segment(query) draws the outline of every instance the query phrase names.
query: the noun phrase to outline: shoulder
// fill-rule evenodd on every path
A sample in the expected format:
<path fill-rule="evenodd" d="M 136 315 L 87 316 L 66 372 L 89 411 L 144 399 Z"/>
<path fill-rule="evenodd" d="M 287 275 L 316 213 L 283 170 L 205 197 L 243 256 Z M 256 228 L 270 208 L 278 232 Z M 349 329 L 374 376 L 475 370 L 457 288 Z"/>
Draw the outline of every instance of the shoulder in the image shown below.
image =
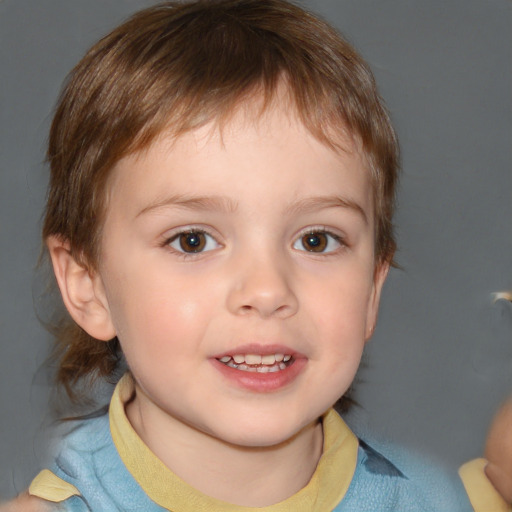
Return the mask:
<path fill-rule="evenodd" d="M 68 425 L 66 431 L 62 435 L 57 443 L 56 458 L 69 457 L 81 459 L 86 459 L 94 456 L 99 452 L 109 447 L 112 443 L 109 425 L 108 414 L 90 419 L 81 420 Z"/>
<path fill-rule="evenodd" d="M 110 432 L 108 416 L 104 415 L 92 419 L 88 419 L 75 423 L 59 441 L 55 453 L 54 464 L 50 469 L 58 477 L 74 485 L 80 484 L 87 481 L 93 481 L 118 466 L 118 456 Z"/>
<path fill-rule="evenodd" d="M 21 503 L 17 500 L 8 504 L 9 508 L 0 508 L 0 512 L 7 512 L 20 510 L 49 511 L 55 510 L 59 507 L 51 504 L 66 501 L 68 509 L 77 510 L 83 510 L 82 497 L 84 491 L 89 492 L 91 488 L 97 489 L 101 487 L 101 481 L 104 471 L 108 471 L 117 460 L 110 435 L 107 415 L 95 418 L 69 423 L 60 429 L 53 456 L 53 461 L 47 469 L 43 469 L 34 479 L 29 488 L 29 496 L 20 497 Z"/>
<path fill-rule="evenodd" d="M 50 512 L 56 508 L 53 505 L 46 501 L 30 495 L 26 492 L 18 496 L 18 497 L 11 501 L 0 505 L 0 512 Z"/>
<path fill-rule="evenodd" d="M 454 512 L 472 510 L 463 486 L 456 472 L 451 472 L 442 466 L 423 456 L 416 456 L 404 448 L 387 443 L 381 443 L 372 439 L 359 442 L 358 460 L 353 482 L 348 494 L 358 501 L 366 495 L 364 507 L 360 503 L 359 510 L 419 511 Z"/>
<path fill-rule="evenodd" d="M 59 441 L 53 462 L 48 470 L 44 471 L 43 477 L 36 491 L 31 484 L 30 492 L 42 498 L 62 503 L 66 501 L 66 510 L 80 511 L 91 510 L 111 511 L 116 510 L 130 511 L 141 510 L 147 511 L 154 510 L 156 505 L 151 501 L 122 461 L 111 434 L 108 415 L 81 421 L 73 425 Z"/>
<path fill-rule="evenodd" d="M 359 462 L 364 468 L 366 472 L 382 477 L 385 477 L 401 479 L 407 479 L 406 475 L 388 458 L 382 453 L 361 439 L 359 439 Z"/>

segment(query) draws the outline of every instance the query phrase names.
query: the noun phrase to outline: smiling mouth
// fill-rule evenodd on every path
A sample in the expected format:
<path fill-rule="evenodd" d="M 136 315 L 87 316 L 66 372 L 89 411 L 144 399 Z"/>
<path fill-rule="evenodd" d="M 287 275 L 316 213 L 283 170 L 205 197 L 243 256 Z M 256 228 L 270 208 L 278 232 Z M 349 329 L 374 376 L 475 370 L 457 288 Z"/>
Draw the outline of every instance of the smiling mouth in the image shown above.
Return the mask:
<path fill-rule="evenodd" d="M 217 359 L 218 361 L 231 368 L 247 372 L 266 373 L 272 373 L 284 370 L 294 362 L 294 360 L 292 356 L 288 354 L 277 354 L 262 355 L 252 354 L 238 354 L 231 356 L 227 356 Z"/>

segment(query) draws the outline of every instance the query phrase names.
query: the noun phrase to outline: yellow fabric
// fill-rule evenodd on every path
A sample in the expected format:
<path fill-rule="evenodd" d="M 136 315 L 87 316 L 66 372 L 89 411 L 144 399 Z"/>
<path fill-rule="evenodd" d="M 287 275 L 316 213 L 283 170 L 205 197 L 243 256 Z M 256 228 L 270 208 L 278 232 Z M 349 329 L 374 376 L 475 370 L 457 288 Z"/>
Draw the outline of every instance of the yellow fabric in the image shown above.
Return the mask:
<path fill-rule="evenodd" d="M 212 498 L 201 493 L 180 479 L 157 458 L 142 441 L 133 429 L 125 414 L 125 404 L 132 398 L 134 391 L 133 381 L 127 374 L 117 386 L 112 399 L 110 409 L 110 426 L 113 439 L 120 456 L 127 468 L 151 499 L 164 508 L 194 512 L 220 510 L 227 512 L 255 511 L 253 508 L 236 506 Z M 357 462 L 358 440 L 334 410 L 330 410 L 323 418 L 324 438 L 324 451 L 317 468 L 309 484 L 295 495 L 280 503 L 267 507 L 257 508 L 261 512 L 323 512 L 334 509 L 344 496 L 351 482 Z"/>
<path fill-rule="evenodd" d="M 251 512 L 253 508 L 236 506 L 214 499 L 201 493 L 180 479 L 155 456 L 137 435 L 125 414 L 125 405 L 134 395 L 133 379 L 127 374 L 120 380 L 112 398 L 109 415 L 111 433 L 118 452 L 128 470 L 150 498 L 164 508 L 171 510 L 175 507 L 186 512 L 221 510 L 228 512 Z M 331 409 L 323 418 L 324 440 L 324 450 L 316 470 L 308 485 L 296 494 L 280 503 L 257 509 L 261 512 L 323 512 L 333 509 L 343 499 L 353 477 L 357 461 L 358 441 L 343 420 Z M 486 462 L 483 458 L 466 463 L 460 468 L 459 473 L 475 512 L 512 512 L 512 507 L 508 507 L 484 474 Z M 74 495 L 81 495 L 78 489 L 45 469 L 38 474 L 29 487 L 29 494 L 53 502 L 62 502 Z"/>
<path fill-rule="evenodd" d="M 487 462 L 485 459 L 475 459 L 463 465 L 459 470 L 459 474 L 463 482 L 465 488 L 475 512 L 510 512 L 512 508 L 508 506 L 495 489 L 484 473 L 484 469 Z"/>
<path fill-rule="evenodd" d="M 44 469 L 33 480 L 29 488 L 29 494 L 52 502 L 61 502 L 75 495 L 80 495 L 80 493 L 76 487 L 58 477 L 49 470 Z"/>

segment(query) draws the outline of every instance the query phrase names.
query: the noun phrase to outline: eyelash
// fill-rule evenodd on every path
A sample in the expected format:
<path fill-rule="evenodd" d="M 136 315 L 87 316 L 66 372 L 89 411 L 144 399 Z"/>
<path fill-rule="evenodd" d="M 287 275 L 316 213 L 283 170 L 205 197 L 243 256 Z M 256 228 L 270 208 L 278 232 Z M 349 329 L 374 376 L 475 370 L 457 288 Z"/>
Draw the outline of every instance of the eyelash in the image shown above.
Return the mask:
<path fill-rule="evenodd" d="M 331 231 L 324 227 L 310 227 L 303 230 L 295 240 L 292 247 L 297 250 L 315 255 L 329 255 L 337 252 L 341 249 L 348 246 L 348 245 L 344 237 Z M 303 245 L 304 239 L 309 235 L 325 235 L 327 239 L 324 250 L 315 251 L 306 249 Z M 333 243 L 337 244 L 337 247 L 333 248 L 328 247 Z M 295 247 L 298 244 L 302 244 L 302 248 Z"/>
<path fill-rule="evenodd" d="M 184 259 L 196 257 L 211 251 L 221 245 L 212 234 L 203 228 L 186 227 L 187 228 L 177 232 L 165 238 L 161 245 Z M 315 255 L 329 255 L 337 252 L 344 247 L 348 247 L 344 237 L 330 231 L 324 227 L 310 227 L 303 230 L 295 239 L 292 245 L 293 249 Z M 204 241 L 204 245 L 196 251 L 188 251 L 184 250 L 180 240 L 180 237 L 186 235 L 196 235 L 208 238 Z M 304 247 L 305 237 L 312 236 L 324 235 L 327 240 L 324 240 L 325 246 L 319 250 L 309 250 Z M 176 241 L 180 246 L 180 248 L 172 246 Z M 213 241 L 217 245 L 214 247 L 209 247 Z M 337 246 L 335 248 L 330 247 L 334 242 Z M 296 246 L 301 243 L 301 248 Z"/>
<path fill-rule="evenodd" d="M 181 257 L 185 259 L 193 257 L 197 257 L 206 252 L 209 252 L 220 246 L 220 244 L 213 235 L 203 228 L 186 227 L 188 228 L 174 233 L 166 238 L 161 245 Z M 193 250 L 189 251 L 184 250 L 180 238 L 187 235 L 196 235 L 200 237 L 202 236 L 207 238 L 204 242 L 203 247 L 200 247 L 200 250 L 194 251 Z M 179 244 L 180 248 L 172 246 L 176 242 Z M 213 240 L 215 247 L 211 248 L 210 246 Z"/>

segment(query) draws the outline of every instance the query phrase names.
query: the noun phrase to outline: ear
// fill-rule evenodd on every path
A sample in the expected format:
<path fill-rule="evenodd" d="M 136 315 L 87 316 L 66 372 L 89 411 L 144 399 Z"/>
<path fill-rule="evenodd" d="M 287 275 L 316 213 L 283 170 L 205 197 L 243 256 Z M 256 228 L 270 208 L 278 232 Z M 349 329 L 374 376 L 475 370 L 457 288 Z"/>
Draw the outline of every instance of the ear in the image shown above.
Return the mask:
<path fill-rule="evenodd" d="M 373 334 L 377 322 L 380 299 L 383 286 L 388 274 L 390 265 L 388 261 L 387 262 L 379 263 L 375 269 L 372 289 L 369 300 L 367 314 L 365 334 L 365 341 L 369 340 Z"/>
<path fill-rule="evenodd" d="M 115 337 L 116 333 L 112 322 L 109 308 L 102 280 L 98 273 L 92 271 L 84 265 L 76 261 L 71 253 L 69 243 L 51 235 L 46 241 L 58 285 L 65 305 L 73 320 L 90 335 L 97 339 L 107 341 Z"/>

